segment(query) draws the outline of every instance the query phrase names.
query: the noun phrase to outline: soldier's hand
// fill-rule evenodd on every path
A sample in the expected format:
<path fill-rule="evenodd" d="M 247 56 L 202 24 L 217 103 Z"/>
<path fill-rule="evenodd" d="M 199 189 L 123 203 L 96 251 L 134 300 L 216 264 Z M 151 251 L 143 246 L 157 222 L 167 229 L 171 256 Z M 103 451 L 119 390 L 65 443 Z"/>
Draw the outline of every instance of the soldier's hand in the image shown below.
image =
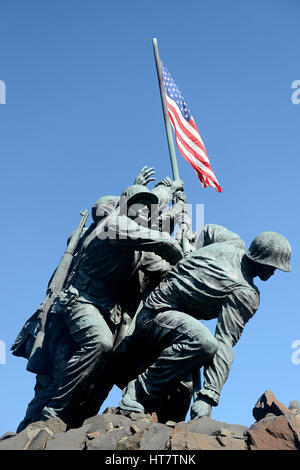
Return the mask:
<path fill-rule="evenodd" d="M 191 420 L 196 419 L 205 416 L 209 417 L 211 416 L 212 408 L 211 401 L 207 398 L 203 396 L 201 396 L 196 399 L 191 408 Z"/>
<path fill-rule="evenodd" d="M 179 229 L 175 235 L 175 239 L 182 243 L 182 239 L 183 235 L 184 233 L 184 235 L 192 246 L 195 244 L 196 240 L 196 232 L 192 231 L 189 227 L 189 229 L 185 229 L 184 231 L 181 229 Z"/>
<path fill-rule="evenodd" d="M 173 193 L 175 193 L 179 191 L 184 191 L 184 182 L 181 180 L 174 180 L 172 183 L 172 189 Z"/>
<path fill-rule="evenodd" d="M 183 257 L 185 258 L 189 256 L 195 249 L 195 248 L 193 244 L 194 238 L 192 234 L 194 233 L 194 232 L 187 230 L 183 230 L 181 229 L 176 233 L 175 238 L 180 244 L 184 249 L 184 253 Z M 185 239 L 183 242 L 183 235 Z"/>
<path fill-rule="evenodd" d="M 172 186 L 172 179 L 171 181 L 170 177 L 166 177 L 164 178 L 158 182 L 155 186 L 162 185 L 169 187 Z"/>
<path fill-rule="evenodd" d="M 155 174 L 154 168 L 153 167 L 149 168 L 146 166 L 144 166 L 138 174 L 133 184 L 146 185 L 151 181 L 153 181 L 156 179 L 151 177 Z"/>
<path fill-rule="evenodd" d="M 175 192 L 173 196 L 173 204 L 175 204 L 179 202 L 184 203 L 186 203 L 186 197 L 185 193 L 181 190 L 179 190 Z"/>
<path fill-rule="evenodd" d="M 189 242 L 193 245 L 195 244 L 197 239 L 197 235 L 195 231 L 194 233 L 191 229 L 186 232 L 186 237 L 187 237 Z"/>

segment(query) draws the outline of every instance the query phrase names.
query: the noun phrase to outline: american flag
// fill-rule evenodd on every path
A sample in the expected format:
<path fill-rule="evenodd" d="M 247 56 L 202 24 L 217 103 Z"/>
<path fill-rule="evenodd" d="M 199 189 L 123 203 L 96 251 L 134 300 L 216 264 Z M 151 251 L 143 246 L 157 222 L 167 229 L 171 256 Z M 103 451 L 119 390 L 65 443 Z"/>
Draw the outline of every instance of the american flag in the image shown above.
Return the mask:
<path fill-rule="evenodd" d="M 203 187 L 210 186 L 216 188 L 217 192 L 221 192 L 221 188 L 212 170 L 208 156 L 205 147 L 190 111 L 181 92 L 178 88 L 167 69 L 165 65 L 161 61 L 162 76 L 164 84 L 169 116 L 174 129 L 177 146 L 181 154 L 192 166 L 196 172 Z"/>

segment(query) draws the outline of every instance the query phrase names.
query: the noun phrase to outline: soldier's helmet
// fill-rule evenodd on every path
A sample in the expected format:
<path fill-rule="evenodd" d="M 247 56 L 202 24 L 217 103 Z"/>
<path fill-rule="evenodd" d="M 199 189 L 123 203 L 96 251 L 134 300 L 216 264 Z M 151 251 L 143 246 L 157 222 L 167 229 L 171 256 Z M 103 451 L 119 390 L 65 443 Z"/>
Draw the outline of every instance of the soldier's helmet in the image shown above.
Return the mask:
<path fill-rule="evenodd" d="M 246 254 L 248 258 L 255 262 L 273 267 L 286 272 L 291 271 L 290 262 L 292 249 L 289 242 L 284 236 L 276 232 L 266 231 L 256 237 L 252 242 Z"/>
<path fill-rule="evenodd" d="M 158 205 L 158 197 L 153 193 L 144 185 L 135 184 L 128 187 L 123 191 L 120 197 L 119 205 L 120 209 L 120 214 L 123 214 L 127 212 L 127 207 L 131 206 L 131 205 L 140 203 L 142 204 L 147 202 L 156 206 Z"/>
<path fill-rule="evenodd" d="M 98 199 L 95 203 L 92 208 L 92 217 L 94 222 L 97 223 L 104 217 L 110 214 L 117 206 L 119 201 L 119 197 L 115 196 L 107 195 L 108 196 L 103 196 Z"/>

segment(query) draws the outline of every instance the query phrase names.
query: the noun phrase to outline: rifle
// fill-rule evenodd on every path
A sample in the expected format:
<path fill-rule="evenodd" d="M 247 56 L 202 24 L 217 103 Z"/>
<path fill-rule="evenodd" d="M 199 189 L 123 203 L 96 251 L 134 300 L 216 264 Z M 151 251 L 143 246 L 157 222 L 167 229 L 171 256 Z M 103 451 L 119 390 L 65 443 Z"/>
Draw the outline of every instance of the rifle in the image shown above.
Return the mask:
<path fill-rule="evenodd" d="M 78 226 L 74 231 L 69 241 L 65 252 L 62 257 L 60 262 L 51 279 L 48 286 L 46 296 L 38 310 L 38 314 L 36 320 L 38 327 L 38 331 L 33 344 L 27 365 L 27 370 L 34 373 L 45 374 L 48 372 L 47 350 L 44 346 L 45 328 L 47 317 L 56 296 L 60 293 L 63 288 L 69 272 L 78 243 L 82 235 L 85 224 L 88 217 L 88 209 L 80 213 L 82 217 Z"/>

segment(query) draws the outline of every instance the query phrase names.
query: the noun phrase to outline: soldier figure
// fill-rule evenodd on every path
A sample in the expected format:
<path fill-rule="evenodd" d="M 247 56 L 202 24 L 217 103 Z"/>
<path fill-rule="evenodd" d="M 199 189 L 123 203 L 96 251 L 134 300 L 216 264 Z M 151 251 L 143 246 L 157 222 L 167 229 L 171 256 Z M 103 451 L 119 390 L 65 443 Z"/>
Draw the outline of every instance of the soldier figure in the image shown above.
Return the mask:
<path fill-rule="evenodd" d="M 204 385 L 197 393 L 191 411 L 191 419 L 210 415 L 212 407 L 218 405 L 221 389 L 228 376 L 233 356 L 232 349 L 240 337 L 246 323 L 255 313 L 259 305 L 260 294 L 252 279 L 257 276 L 265 282 L 273 275 L 275 270 L 290 271 L 291 248 L 286 238 L 275 232 L 265 232 L 256 237 L 247 251 L 243 241 L 238 235 L 221 226 L 208 224 L 203 229 L 197 242 L 197 249 L 177 263 L 158 286 L 150 293 L 136 319 L 135 330 L 131 338 L 132 346 L 141 354 L 146 365 L 145 369 L 124 388 L 122 399 L 119 404 L 119 412 L 143 412 L 156 411 L 160 413 L 172 390 L 185 375 L 204 366 Z M 218 317 L 215 336 L 198 320 L 207 320 Z"/>
<path fill-rule="evenodd" d="M 151 191 L 141 184 L 135 184 L 122 193 L 121 198 L 114 196 L 106 196 L 99 199 L 92 210 L 93 223 L 85 232 L 80 241 L 72 271 L 64 290 L 55 300 L 49 317 L 47 332 L 50 368 L 48 375 L 41 374 L 37 376 L 36 395 L 29 405 L 25 418 L 18 428 L 18 433 L 30 422 L 55 416 L 61 417 L 68 425 L 78 425 L 88 416 L 98 411 L 109 390 L 109 385 L 104 383 L 101 391 L 101 372 L 110 355 L 125 311 L 133 316 L 141 295 L 139 280 L 139 274 L 142 270 L 158 280 L 183 256 L 179 243 L 169 235 L 137 225 L 134 221 L 137 216 L 134 205 L 138 204 L 150 211 L 153 204 L 162 209 L 173 194 L 182 189 L 182 182 L 174 184 L 166 178 Z M 149 182 L 151 174 L 145 167 L 141 173 L 146 172 L 144 183 Z M 89 398 L 93 402 L 96 393 L 98 395 L 94 403 L 89 405 Z M 149 217 L 144 218 L 147 226 Z M 143 220 L 140 214 L 139 221 Z"/>

